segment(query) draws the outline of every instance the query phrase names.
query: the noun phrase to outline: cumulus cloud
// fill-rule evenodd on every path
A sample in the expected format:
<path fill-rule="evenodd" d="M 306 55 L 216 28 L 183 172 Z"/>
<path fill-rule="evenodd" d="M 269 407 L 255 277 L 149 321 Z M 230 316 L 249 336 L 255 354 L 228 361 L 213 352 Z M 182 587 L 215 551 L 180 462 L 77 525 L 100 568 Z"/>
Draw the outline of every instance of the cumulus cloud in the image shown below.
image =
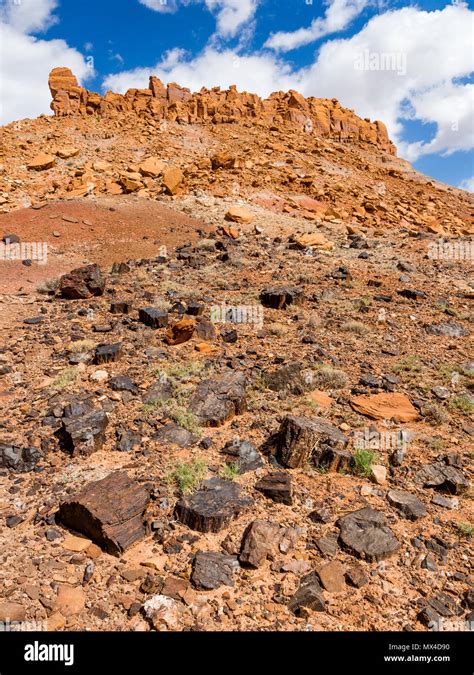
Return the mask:
<path fill-rule="evenodd" d="M 260 0 L 138 0 L 141 4 L 155 11 L 163 13 L 173 13 L 177 11 L 180 4 L 186 6 L 193 2 L 203 2 L 208 10 L 216 16 L 216 35 L 225 39 L 235 37 L 237 33 L 242 27 L 250 22 L 254 17 Z"/>
<path fill-rule="evenodd" d="M 139 87 L 147 87 L 150 74 L 156 75 L 165 82 L 175 81 L 195 91 L 204 86 L 209 88 L 216 86 L 227 87 L 232 84 L 236 84 L 239 90 L 246 90 L 266 96 L 276 89 L 288 90 L 298 84 L 297 76 L 293 73 L 290 65 L 276 59 L 271 54 L 241 55 L 230 49 L 221 50 L 210 46 L 194 58 L 190 58 L 183 49 L 173 49 L 166 53 L 163 59 L 152 67 L 147 67 L 110 75 L 104 81 L 105 88 L 124 93 L 128 88 Z"/>
<path fill-rule="evenodd" d="M 460 183 L 458 187 L 469 192 L 474 193 L 474 175 L 469 178 L 465 179 Z"/>
<path fill-rule="evenodd" d="M 217 34 L 226 38 L 235 36 L 240 28 L 254 18 L 258 4 L 258 0 L 205 0 L 205 4 L 211 12 L 217 12 Z"/>
<path fill-rule="evenodd" d="M 474 147 L 472 116 L 473 85 L 459 80 L 468 77 L 474 68 L 471 46 L 473 12 L 462 2 L 431 12 L 408 7 L 378 15 L 372 18 L 360 32 L 347 39 L 329 40 L 322 45 L 314 63 L 306 68 L 294 69 L 284 60 L 267 51 L 244 55 L 235 50 L 209 46 L 195 57 L 190 57 L 182 50 L 172 50 L 160 62 L 149 68 L 141 68 L 109 76 L 105 81 L 106 86 L 122 92 L 131 87 L 147 85 L 149 74 L 156 74 L 165 81 L 173 80 L 194 90 L 217 85 L 225 87 L 235 83 L 238 87 L 265 96 L 276 90 L 298 89 L 307 96 L 338 98 L 344 106 L 354 109 L 360 116 L 384 121 L 402 156 L 414 161 L 421 156 L 432 153 L 449 153 Z M 403 141 L 404 123 L 407 119 L 436 124 L 436 131 L 430 140 L 409 143 Z"/>
<path fill-rule="evenodd" d="M 305 95 L 336 96 L 345 105 L 355 109 L 360 116 L 384 120 L 401 150 L 401 154 L 412 161 L 425 154 L 465 150 L 474 146 L 473 131 L 469 118 L 472 114 L 472 85 L 458 83 L 459 78 L 466 78 L 474 69 L 471 44 L 473 12 L 464 5 L 447 5 L 443 10 L 428 12 L 408 7 L 373 17 L 360 32 L 349 39 L 329 41 L 322 46 L 316 61 L 307 72 L 303 84 Z M 438 126 L 434 138 L 428 142 L 403 143 L 403 121 L 415 119 L 425 123 L 434 123 Z"/>
<path fill-rule="evenodd" d="M 0 7 L 0 20 L 21 33 L 41 32 L 57 22 L 57 18 L 53 15 L 53 11 L 57 8 L 59 0 L 22 0 L 16 3 L 12 0 L 2 0 L 2 7 Z"/>
<path fill-rule="evenodd" d="M 178 8 L 178 4 L 177 0 L 139 0 L 139 3 L 152 10 L 162 13 L 172 13 L 176 12 Z"/>
<path fill-rule="evenodd" d="M 323 18 L 319 17 L 314 19 L 308 28 L 301 28 L 295 31 L 287 32 L 279 32 L 275 33 L 269 37 L 264 46 L 279 51 L 289 51 L 311 43 L 328 35 L 343 30 L 370 4 L 369 0 L 329 0 L 327 9 Z"/>
<path fill-rule="evenodd" d="M 42 40 L 28 34 L 33 31 L 37 32 L 47 29 L 56 20 L 51 14 L 57 6 L 57 0 L 22 0 L 21 4 L 8 3 L 1 7 L 0 19 L 0 125 L 26 117 L 35 117 L 43 113 L 51 113 L 50 106 L 51 98 L 48 85 L 48 75 L 51 69 L 59 65 L 71 68 L 80 80 L 85 79 L 92 74 L 82 54 L 62 40 Z"/>

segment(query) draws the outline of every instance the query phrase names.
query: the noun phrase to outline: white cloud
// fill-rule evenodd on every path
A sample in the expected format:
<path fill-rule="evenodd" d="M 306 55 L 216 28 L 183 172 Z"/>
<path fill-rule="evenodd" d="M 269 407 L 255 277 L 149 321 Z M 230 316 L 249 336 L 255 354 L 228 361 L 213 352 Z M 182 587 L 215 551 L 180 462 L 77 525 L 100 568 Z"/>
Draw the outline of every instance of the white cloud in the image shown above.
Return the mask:
<path fill-rule="evenodd" d="M 178 4 L 177 0 L 139 0 L 139 3 L 152 10 L 162 13 L 172 13 L 176 12 L 178 8 Z"/>
<path fill-rule="evenodd" d="M 270 36 L 264 46 L 275 50 L 284 51 L 289 51 L 311 43 L 327 35 L 343 30 L 370 4 L 370 0 L 328 0 L 328 6 L 323 18 L 319 17 L 314 19 L 309 28 L 301 28 L 295 31 L 289 32 L 278 32 Z"/>
<path fill-rule="evenodd" d="M 140 4 L 160 13 L 173 13 L 177 11 L 180 4 L 186 6 L 193 2 L 203 2 L 209 11 L 216 15 L 216 36 L 224 38 L 230 38 L 235 37 L 240 28 L 247 24 L 253 19 L 260 0 L 139 0 Z"/>
<path fill-rule="evenodd" d="M 474 68 L 471 44 L 473 12 L 462 4 L 446 6 L 443 10 L 428 12 L 409 7 L 374 17 L 360 32 L 349 39 L 330 41 L 321 46 L 317 60 L 304 77 L 303 94 L 327 97 L 337 97 L 343 105 L 354 108 L 359 115 L 382 120 L 387 124 L 390 133 L 399 146 L 401 154 L 412 161 L 424 154 L 435 152 L 452 152 L 473 147 L 474 139 L 469 117 L 472 113 L 472 85 L 457 84 L 455 80 L 469 75 Z M 437 133 L 430 143 L 403 143 L 403 119 L 413 119 L 437 124 Z M 378 56 L 393 56 L 394 69 L 358 70 L 354 65 L 359 56 L 364 53 Z"/>
<path fill-rule="evenodd" d="M 469 178 L 465 179 L 460 183 L 458 187 L 463 190 L 465 190 L 469 192 L 474 193 L 474 175 Z"/>
<path fill-rule="evenodd" d="M 57 18 L 53 16 L 53 12 L 57 7 L 59 0 L 21 0 L 17 4 L 11 0 L 2 1 L 3 5 L 0 9 L 0 20 L 21 33 L 27 33 L 44 31 L 53 24 L 57 22 Z"/>
<path fill-rule="evenodd" d="M 188 59 L 184 50 L 176 49 L 167 52 L 163 60 L 149 68 L 142 68 L 110 75 L 104 80 L 104 87 L 123 93 L 129 88 L 148 86 L 149 75 L 154 74 L 166 82 L 174 81 L 195 91 L 204 86 L 210 88 L 216 86 L 227 87 L 232 84 L 236 84 L 239 90 L 246 90 L 266 96 L 276 89 L 288 90 L 295 87 L 298 82 L 289 65 L 276 59 L 271 55 L 240 55 L 231 49 L 219 50 L 214 47 L 208 47 L 195 58 Z"/>
<path fill-rule="evenodd" d="M 76 49 L 69 47 L 64 40 L 39 40 L 27 32 L 44 30 L 56 21 L 51 13 L 56 8 L 57 0 L 22 0 L 21 4 L 10 3 L 1 9 L 0 34 L 1 47 L 0 52 L 0 125 L 26 117 L 35 117 L 43 113 L 51 114 L 50 105 L 51 97 L 48 85 L 48 76 L 51 69 L 58 66 L 70 67 L 79 79 L 85 79 L 92 74 L 83 57 Z"/>
<path fill-rule="evenodd" d="M 205 4 L 211 12 L 217 11 L 217 32 L 220 36 L 229 38 L 235 36 L 240 28 L 254 17 L 258 4 L 258 0 L 205 0 Z"/>
<path fill-rule="evenodd" d="M 471 49 L 471 30 L 473 14 L 463 2 L 430 12 L 408 7 L 373 17 L 359 33 L 348 39 L 330 40 L 321 45 L 316 61 L 308 68 L 292 69 L 288 63 L 269 52 L 243 55 L 233 50 L 209 46 L 194 58 L 188 57 L 183 50 L 173 50 L 155 66 L 110 75 L 105 81 L 106 86 L 122 92 L 131 87 L 147 86 L 149 74 L 156 74 L 166 82 L 175 81 L 194 90 L 218 85 L 224 88 L 235 83 L 239 88 L 265 96 L 276 90 L 298 89 L 306 96 L 338 98 L 343 106 L 354 109 L 359 116 L 385 121 L 391 136 L 399 147 L 399 154 L 413 161 L 426 153 L 449 153 L 474 147 L 473 129 L 471 124 L 473 85 L 457 82 L 458 78 L 467 77 L 474 68 Z M 409 143 L 403 141 L 403 121 L 408 119 L 437 124 L 437 130 L 432 140 Z M 380 65 L 380 70 L 357 69 L 356 64 L 361 55 L 367 55 L 369 67 L 374 54 Z"/>

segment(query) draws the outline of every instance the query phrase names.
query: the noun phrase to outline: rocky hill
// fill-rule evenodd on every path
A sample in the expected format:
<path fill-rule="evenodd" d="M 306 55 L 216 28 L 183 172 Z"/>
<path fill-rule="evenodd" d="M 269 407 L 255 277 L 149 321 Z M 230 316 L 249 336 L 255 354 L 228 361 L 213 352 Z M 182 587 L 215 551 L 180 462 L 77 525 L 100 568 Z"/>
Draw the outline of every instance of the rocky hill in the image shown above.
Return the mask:
<path fill-rule="evenodd" d="M 15 122 L 1 128 L 0 191 L 0 407 L 0 621 L 34 621 L 51 630 L 392 630 L 465 629 L 473 619 L 473 548 L 474 366 L 472 345 L 474 284 L 473 196 L 421 175 L 397 156 L 382 123 L 362 120 L 333 100 L 305 99 L 296 92 L 276 93 L 264 100 L 255 95 L 215 89 L 195 93 L 152 77 L 149 89 L 102 96 L 83 89 L 68 69 L 56 68 L 49 77 L 54 115 Z"/>

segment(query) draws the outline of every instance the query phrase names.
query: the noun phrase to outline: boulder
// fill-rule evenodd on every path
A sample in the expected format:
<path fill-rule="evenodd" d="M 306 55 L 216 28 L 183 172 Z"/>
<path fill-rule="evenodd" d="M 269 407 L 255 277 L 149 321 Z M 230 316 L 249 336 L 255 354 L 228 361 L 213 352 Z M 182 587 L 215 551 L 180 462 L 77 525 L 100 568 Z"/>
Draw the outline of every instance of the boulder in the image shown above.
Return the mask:
<path fill-rule="evenodd" d="M 203 482 L 200 488 L 193 494 L 189 496 L 183 496 L 175 506 L 175 518 L 192 529 L 202 532 L 218 532 L 229 525 L 232 520 L 247 506 L 251 504 L 250 500 L 240 497 L 240 487 L 235 483 L 218 478 L 212 478 Z"/>
<path fill-rule="evenodd" d="M 419 416 L 418 412 L 411 403 L 406 395 L 399 393 L 380 393 L 373 395 L 363 395 L 355 397 L 351 399 L 351 405 L 353 409 L 361 414 L 377 420 L 393 420 L 396 422 L 403 423 L 417 420 Z"/>
<path fill-rule="evenodd" d="M 235 574 L 240 568 L 237 557 L 215 552 L 204 552 L 200 551 L 194 557 L 191 578 L 193 585 L 200 590 L 213 590 L 223 586 L 235 586 Z"/>
<path fill-rule="evenodd" d="M 219 426 L 236 415 L 242 414 L 246 409 L 246 378 L 244 373 L 231 371 L 222 375 L 201 382 L 198 386 L 190 401 L 189 408 L 197 417 L 201 426 Z"/>
<path fill-rule="evenodd" d="M 100 267 L 95 263 L 90 265 L 75 269 L 61 277 L 59 283 L 59 292 L 61 296 L 66 299 L 86 299 L 95 296 L 100 296 L 104 293 L 105 285 L 105 281 L 101 273 Z"/>
<path fill-rule="evenodd" d="M 401 546 L 388 526 L 387 521 L 384 514 L 369 507 L 365 507 L 340 518 L 337 523 L 340 529 L 339 543 L 352 554 L 369 562 L 381 561 L 395 554 Z"/>
<path fill-rule="evenodd" d="M 119 471 L 109 474 L 106 478 L 90 483 L 80 492 L 61 503 L 57 516 L 57 521 L 70 528 L 88 537 L 107 553 L 118 556 L 146 535 L 144 517 L 150 498 L 150 486 L 132 480 L 125 472 Z"/>

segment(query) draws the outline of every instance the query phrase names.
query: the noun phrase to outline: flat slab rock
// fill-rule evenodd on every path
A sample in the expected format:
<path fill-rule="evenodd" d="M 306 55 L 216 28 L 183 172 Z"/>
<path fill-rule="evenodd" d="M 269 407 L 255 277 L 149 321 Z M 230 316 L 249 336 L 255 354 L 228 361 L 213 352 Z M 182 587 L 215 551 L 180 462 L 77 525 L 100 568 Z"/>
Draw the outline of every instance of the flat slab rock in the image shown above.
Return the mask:
<path fill-rule="evenodd" d="M 348 441 L 342 432 L 323 418 L 316 417 L 312 418 L 288 415 L 283 419 L 278 433 L 276 454 L 279 461 L 285 466 L 292 468 L 303 467 L 312 457 L 318 465 L 332 448 L 344 448 Z"/>
<path fill-rule="evenodd" d="M 105 281 L 101 273 L 100 267 L 96 264 L 90 265 L 75 269 L 60 278 L 59 285 L 59 292 L 61 296 L 66 299 L 86 299 L 95 296 L 99 296 L 104 293 L 105 285 Z"/>
<path fill-rule="evenodd" d="M 453 466 L 445 464 L 442 460 L 437 462 L 424 466 L 416 473 L 416 480 L 424 485 L 424 487 L 432 487 L 455 495 L 459 495 L 467 491 L 469 487 L 469 482 L 461 470 Z"/>
<path fill-rule="evenodd" d="M 351 403 L 352 408 L 357 412 L 373 419 L 380 420 L 384 419 L 391 420 L 402 423 L 416 420 L 419 416 L 418 412 L 407 397 L 403 394 L 399 393 L 381 393 L 369 396 L 363 395 L 352 398 Z"/>
<path fill-rule="evenodd" d="M 216 589 L 223 585 L 230 586 L 234 586 L 235 582 L 234 576 L 236 572 L 240 567 L 237 557 L 223 554 L 218 552 L 198 552 L 193 559 L 193 566 L 191 580 L 194 586 L 201 590 L 211 590 Z"/>
<path fill-rule="evenodd" d="M 61 503 L 57 517 L 58 522 L 88 537 L 107 553 L 118 556 L 144 537 L 146 533 L 144 515 L 150 499 L 150 486 L 135 482 L 124 472 L 118 471 L 101 480 L 90 483 L 78 494 Z"/>
<path fill-rule="evenodd" d="M 341 546 L 357 557 L 372 562 L 384 560 L 397 552 L 400 548 L 400 544 L 387 524 L 385 514 L 369 507 L 366 507 L 346 515 L 339 519 L 337 523 L 340 529 L 339 542 Z"/>
<path fill-rule="evenodd" d="M 243 372 L 232 372 L 217 377 L 202 381 L 198 386 L 190 401 L 189 410 L 195 414 L 202 426 L 218 427 L 236 415 L 243 413 L 246 409 L 246 378 Z"/>
<path fill-rule="evenodd" d="M 416 520 L 427 515 L 427 510 L 424 504 L 413 494 L 399 490 L 390 490 L 387 494 L 387 499 L 389 503 L 411 520 Z"/>
<path fill-rule="evenodd" d="M 235 483 L 218 478 L 212 478 L 203 482 L 198 490 L 191 495 L 182 497 L 175 506 L 175 515 L 178 520 L 192 529 L 202 532 L 218 532 L 231 523 L 245 507 L 251 505 L 251 499 L 240 497 L 240 487 Z"/>
<path fill-rule="evenodd" d="M 434 324 L 426 326 L 425 329 L 427 333 L 432 335 L 450 337 L 455 338 L 464 337 L 469 335 L 469 331 L 460 324 L 453 320 L 450 321 L 442 322 L 438 324 Z"/>
<path fill-rule="evenodd" d="M 197 442 L 198 438 L 189 431 L 181 427 L 173 422 L 171 422 L 161 427 L 153 434 L 152 439 L 162 444 L 173 444 L 183 448 L 189 447 L 193 445 Z"/>

